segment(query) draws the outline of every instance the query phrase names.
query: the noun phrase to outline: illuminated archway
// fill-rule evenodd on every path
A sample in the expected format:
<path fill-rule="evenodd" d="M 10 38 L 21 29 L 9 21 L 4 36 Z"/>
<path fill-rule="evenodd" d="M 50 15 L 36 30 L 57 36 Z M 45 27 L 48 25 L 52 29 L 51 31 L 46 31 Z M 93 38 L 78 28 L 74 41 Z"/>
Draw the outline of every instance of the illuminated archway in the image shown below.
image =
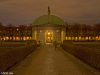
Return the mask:
<path fill-rule="evenodd" d="M 45 34 L 45 43 L 52 43 L 53 41 L 53 31 L 46 31 Z"/>

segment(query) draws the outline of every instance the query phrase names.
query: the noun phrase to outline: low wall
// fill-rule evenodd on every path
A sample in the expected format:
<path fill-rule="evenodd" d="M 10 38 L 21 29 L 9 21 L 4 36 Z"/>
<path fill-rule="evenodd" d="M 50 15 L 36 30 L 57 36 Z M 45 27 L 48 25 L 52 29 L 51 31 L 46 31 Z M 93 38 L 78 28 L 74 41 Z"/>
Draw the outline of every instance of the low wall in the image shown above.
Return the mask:
<path fill-rule="evenodd" d="M 37 45 L 34 43 L 30 44 L 26 44 L 26 46 L 16 47 L 15 49 L 14 47 L 12 48 L 7 47 L 9 48 L 5 47 L 7 48 L 0 48 L 0 72 L 6 71 L 7 69 L 11 67 L 15 64 L 20 61 L 33 51 L 36 49 Z"/>
<path fill-rule="evenodd" d="M 77 46 L 70 42 L 64 41 L 64 44 L 63 42 L 62 46 L 64 49 L 66 51 L 75 56 L 81 60 L 85 62 L 93 67 L 95 67 L 95 68 L 100 70 L 100 50 L 99 49 L 95 49 L 95 50 L 91 48 L 81 47 L 82 46 Z"/>

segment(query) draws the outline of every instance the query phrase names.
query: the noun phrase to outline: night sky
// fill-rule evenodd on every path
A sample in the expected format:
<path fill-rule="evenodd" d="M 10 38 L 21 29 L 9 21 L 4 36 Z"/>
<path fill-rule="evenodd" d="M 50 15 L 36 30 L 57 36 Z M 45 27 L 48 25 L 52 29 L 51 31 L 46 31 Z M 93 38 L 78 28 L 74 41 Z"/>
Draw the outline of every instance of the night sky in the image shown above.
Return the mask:
<path fill-rule="evenodd" d="M 100 23 L 100 0 L 0 0 L 0 22 L 2 22 L 4 24 L 29 24 L 33 22 L 36 18 L 42 15 L 48 14 L 47 13 L 47 9 L 49 5 L 51 7 L 51 11 L 52 13 L 50 14 L 56 15 L 60 17 L 65 21 L 69 23 L 82 23 L 91 24 Z"/>

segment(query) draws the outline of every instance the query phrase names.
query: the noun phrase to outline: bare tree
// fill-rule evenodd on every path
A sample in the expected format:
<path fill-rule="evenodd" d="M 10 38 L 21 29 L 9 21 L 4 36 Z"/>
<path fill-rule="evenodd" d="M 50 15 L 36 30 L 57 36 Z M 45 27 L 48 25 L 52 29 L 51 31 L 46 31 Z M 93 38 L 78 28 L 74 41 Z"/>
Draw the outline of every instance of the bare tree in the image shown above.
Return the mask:
<path fill-rule="evenodd" d="M 94 28 L 95 35 L 98 36 L 100 35 L 100 23 L 96 24 L 93 26 Z"/>
<path fill-rule="evenodd" d="M 25 26 L 24 25 L 20 25 L 19 27 L 20 35 L 20 39 L 21 37 L 23 41 L 23 37 L 25 36 Z"/>
<path fill-rule="evenodd" d="M 12 40 L 13 40 L 14 34 L 15 34 L 14 31 L 14 26 L 11 24 L 9 24 L 6 29 L 7 33 L 6 35 L 8 35 L 9 39 Z"/>

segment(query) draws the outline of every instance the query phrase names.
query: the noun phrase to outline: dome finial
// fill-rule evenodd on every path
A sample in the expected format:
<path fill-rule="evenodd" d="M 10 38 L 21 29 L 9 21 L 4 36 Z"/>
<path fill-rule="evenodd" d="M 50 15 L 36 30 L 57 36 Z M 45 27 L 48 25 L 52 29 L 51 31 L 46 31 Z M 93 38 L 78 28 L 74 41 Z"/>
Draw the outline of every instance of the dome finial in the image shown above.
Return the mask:
<path fill-rule="evenodd" d="M 51 13 L 50 6 L 48 6 L 48 15 L 52 14 Z"/>

